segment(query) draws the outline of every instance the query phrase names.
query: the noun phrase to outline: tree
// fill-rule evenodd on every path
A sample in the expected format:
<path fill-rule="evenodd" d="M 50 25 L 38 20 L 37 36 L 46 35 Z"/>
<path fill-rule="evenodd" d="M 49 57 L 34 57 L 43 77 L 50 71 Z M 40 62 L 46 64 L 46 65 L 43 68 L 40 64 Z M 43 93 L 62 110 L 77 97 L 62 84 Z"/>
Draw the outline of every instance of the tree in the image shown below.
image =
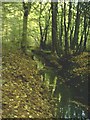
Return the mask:
<path fill-rule="evenodd" d="M 24 1 L 23 3 L 24 14 L 23 17 L 23 30 L 22 37 L 21 46 L 21 50 L 25 53 L 26 53 L 27 47 L 27 23 L 29 12 L 31 8 L 31 2 L 25 3 Z"/>
<path fill-rule="evenodd" d="M 63 6 L 61 4 L 61 17 L 59 29 L 59 35 L 60 47 L 59 45 L 60 49 L 60 53 L 61 53 L 63 48 L 62 49 L 63 45 Z"/>
<path fill-rule="evenodd" d="M 76 51 L 76 52 L 80 52 L 78 53 L 85 51 L 86 49 L 87 40 L 89 32 L 89 7 L 88 3 L 85 2 L 79 5 L 81 5 L 81 9 L 82 13 L 81 11 L 83 22 L 81 24 L 81 28 L 82 29 L 81 32 L 82 30 L 81 35 L 80 43 L 79 43 L 77 48 Z"/>
<path fill-rule="evenodd" d="M 57 45 L 57 18 L 58 6 L 58 2 L 53 2 L 53 0 L 51 4 L 52 12 L 52 52 L 55 53 Z"/>
<path fill-rule="evenodd" d="M 43 27 L 42 22 L 41 17 L 42 19 L 41 15 L 42 16 L 42 13 L 47 6 L 46 7 L 47 3 L 45 4 L 43 8 L 42 9 L 42 4 L 40 1 L 40 9 L 39 18 L 39 22 L 40 36 L 40 49 L 45 49 L 47 38 L 48 26 L 49 28 L 50 14 L 51 8 L 52 7 L 48 8 L 47 13 L 43 13 L 46 15 L 43 15 L 45 18 L 45 23 L 43 24 L 45 24 Z M 47 14 L 48 14 L 48 15 L 47 16 Z"/>
<path fill-rule="evenodd" d="M 89 17 L 90 13 L 90 8 L 88 7 L 90 7 L 88 3 L 84 3 L 84 38 L 83 51 L 87 50 L 86 49 L 87 38 L 89 33 L 90 25 L 90 17 L 89 19 L 90 15 Z M 89 12 L 89 13 L 88 14 L 88 12 Z"/>
<path fill-rule="evenodd" d="M 69 49 L 68 40 L 68 36 L 67 38 L 68 34 L 68 30 L 70 29 L 67 29 L 66 22 L 66 3 L 64 1 L 64 26 L 65 38 L 65 54 L 67 55 Z M 69 28 L 69 27 L 68 26 L 68 28 Z"/>
<path fill-rule="evenodd" d="M 75 22 L 75 28 L 74 35 L 71 48 L 74 49 L 75 49 L 76 46 L 77 48 L 78 44 L 78 39 L 79 31 L 80 19 L 80 3 L 78 2 L 77 6 L 77 10 Z"/>

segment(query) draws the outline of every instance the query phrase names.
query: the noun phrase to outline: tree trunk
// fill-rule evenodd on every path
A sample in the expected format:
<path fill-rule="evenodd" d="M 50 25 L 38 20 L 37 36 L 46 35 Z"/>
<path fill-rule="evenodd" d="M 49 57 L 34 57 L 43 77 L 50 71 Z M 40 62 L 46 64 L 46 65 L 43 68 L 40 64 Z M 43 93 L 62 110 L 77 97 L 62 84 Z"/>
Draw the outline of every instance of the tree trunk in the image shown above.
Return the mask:
<path fill-rule="evenodd" d="M 55 53 L 56 52 L 57 42 L 57 9 L 58 5 L 57 7 L 58 3 L 57 2 L 53 2 L 53 0 L 51 4 L 52 12 L 52 52 Z"/>
<path fill-rule="evenodd" d="M 64 1 L 64 25 L 65 37 L 65 54 L 67 55 L 69 49 L 68 44 L 68 42 L 67 32 L 66 21 L 66 3 Z"/>
<path fill-rule="evenodd" d="M 82 50 L 83 37 L 84 32 L 83 30 L 81 37 L 80 42 L 76 50 L 76 53 L 80 53 Z"/>
<path fill-rule="evenodd" d="M 61 6 L 62 11 L 61 15 L 61 19 L 60 23 L 61 21 L 59 32 L 60 45 L 59 48 L 60 46 L 60 54 L 62 52 L 63 48 L 62 49 L 63 45 L 62 47 L 63 43 L 61 42 L 63 42 L 62 38 L 63 40 L 63 6 Z"/>
<path fill-rule="evenodd" d="M 86 49 L 87 36 L 87 32 L 85 31 L 87 31 L 87 27 L 86 18 L 86 13 L 84 13 L 84 46 L 83 44 L 84 48 L 83 51 L 87 50 Z"/>
<path fill-rule="evenodd" d="M 28 16 L 31 6 L 31 2 L 27 3 L 23 2 L 24 15 L 23 18 L 23 29 L 22 38 L 21 45 L 21 49 L 25 54 L 27 49 L 27 43 L 28 45 L 27 40 L 27 24 Z"/>
<path fill-rule="evenodd" d="M 45 38 L 44 41 L 44 45 L 46 45 L 47 37 L 49 24 L 50 19 L 50 15 L 51 7 L 49 10 L 48 21 L 46 18 L 45 22 L 45 26 L 44 33 Z"/>
<path fill-rule="evenodd" d="M 42 7 L 42 3 L 40 1 L 39 28 L 40 28 L 40 49 L 45 49 L 45 46 L 46 46 L 46 40 L 47 40 L 47 32 L 48 32 L 48 27 L 49 27 L 49 20 L 50 20 L 50 10 L 51 10 L 51 8 L 49 9 L 49 14 L 48 17 L 46 16 L 46 19 L 45 19 L 45 27 L 44 27 L 44 30 L 42 29 L 42 26 L 41 23 L 42 21 L 41 21 L 41 15 L 44 9 L 41 8 Z M 48 19 L 47 19 L 48 18 Z"/>
<path fill-rule="evenodd" d="M 78 38 L 79 30 L 80 18 L 80 3 L 78 1 L 77 10 L 75 23 L 75 28 L 74 37 L 72 43 L 72 49 L 75 49 L 76 46 L 77 48 L 78 44 Z"/>
<path fill-rule="evenodd" d="M 43 49 L 43 33 L 41 24 L 40 20 L 41 20 L 42 8 L 41 10 L 42 4 L 40 1 L 40 11 L 39 18 L 39 22 L 40 34 L 40 49 Z"/>
<path fill-rule="evenodd" d="M 68 21 L 67 34 L 68 34 L 71 24 L 72 16 L 72 11 L 71 10 L 72 6 L 72 2 L 69 2 L 69 10 L 68 17 Z"/>
<path fill-rule="evenodd" d="M 72 46 L 73 34 L 74 26 L 73 26 L 70 31 L 70 48 L 71 50 Z"/>

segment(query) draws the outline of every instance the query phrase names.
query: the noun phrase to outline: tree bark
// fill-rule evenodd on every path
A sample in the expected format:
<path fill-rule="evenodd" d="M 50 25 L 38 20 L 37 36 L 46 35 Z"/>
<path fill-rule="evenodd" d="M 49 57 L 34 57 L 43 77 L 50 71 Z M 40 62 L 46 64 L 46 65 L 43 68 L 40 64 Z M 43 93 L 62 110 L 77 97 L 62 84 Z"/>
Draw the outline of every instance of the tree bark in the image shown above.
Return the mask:
<path fill-rule="evenodd" d="M 78 45 L 78 38 L 79 30 L 80 18 L 80 3 L 78 1 L 77 10 L 75 23 L 75 27 L 74 36 L 72 43 L 72 49 L 76 49 L 74 48 L 77 47 Z"/>
<path fill-rule="evenodd" d="M 60 23 L 61 21 L 59 32 L 60 45 L 59 48 L 60 46 L 60 54 L 62 52 L 63 48 L 62 49 L 63 45 L 62 47 L 63 43 L 63 39 L 62 41 L 63 37 L 62 39 L 63 35 L 63 6 L 61 6 L 62 11 L 61 15 L 61 19 Z"/>
<path fill-rule="evenodd" d="M 46 40 L 47 40 L 47 32 L 48 32 L 48 27 L 49 27 L 49 20 L 50 20 L 50 10 L 51 10 L 51 8 L 49 9 L 49 14 L 48 14 L 48 17 L 46 17 L 46 19 L 45 19 L 45 27 L 44 27 L 44 30 L 42 28 L 41 22 L 43 22 L 41 21 L 41 16 L 44 9 L 44 8 L 43 9 L 41 8 L 42 7 L 42 3 L 40 1 L 39 28 L 40 28 L 40 49 L 45 49 L 45 46 L 46 46 Z M 46 7 L 44 6 L 44 7 Z"/>
<path fill-rule="evenodd" d="M 24 52 L 22 53 L 26 53 L 27 47 L 27 24 L 28 16 L 31 6 L 31 2 L 27 3 L 23 2 L 24 15 L 23 16 L 23 30 L 22 37 L 21 46 L 21 50 Z"/>
<path fill-rule="evenodd" d="M 65 52 L 66 56 L 69 50 L 69 48 L 68 45 L 69 47 L 68 42 L 67 32 L 66 21 L 66 3 L 64 1 L 64 26 L 65 38 Z"/>
<path fill-rule="evenodd" d="M 51 4 L 52 12 L 52 53 L 55 53 L 56 52 L 57 42 L 57 9 L 58 5 L 57 7 L 58 3 L 57 2 L 53 2 L 53 0 Z"/>
<path fill-rule="evenodd" d="M 87 31 L 87 24 L 86 13 L 84 13 L 84 43 L 83 47 L 84 45 L 83 51 L 87 50 L 86 49 L 87 38 L 89 31 L 89 26 Z"/>

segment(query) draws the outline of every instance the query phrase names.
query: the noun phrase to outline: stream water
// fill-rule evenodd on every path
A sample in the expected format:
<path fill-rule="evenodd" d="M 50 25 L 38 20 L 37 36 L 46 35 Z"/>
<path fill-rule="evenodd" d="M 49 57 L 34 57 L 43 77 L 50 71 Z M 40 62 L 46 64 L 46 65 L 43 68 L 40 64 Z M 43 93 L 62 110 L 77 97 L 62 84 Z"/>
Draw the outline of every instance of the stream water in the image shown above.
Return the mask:
<path fill-rule="evenodd" d="M 56 69 L 48 66 L 44 66 L 46 65 L 40 61 L 42 60 L 38 60 L 39 59 L 34 56 L 36 58 L 34 58 L 37 64 L 37 69 L 40 71 L 41 77 L 42 82 L 47 86 L 51 94 L 51 97 L 53 97 L 55 101 L 55 111 L 54 116 L 57 118 L 64 118 L 68 119 L 70 118 L 75 119 L 73 118 L 85 120 L 88 119 L 88 106 L 87 108 L 88 102 L 88 86 L 87 82 L 86 85 L 84 82 L 84 85 L 80 83 L 75 83 L 77 77 L 78 81 L 80 79 L 82 78 L 79 76 L 76 77 L 74 76 L 71 75 L 69 70 L 70 68 L 59 70 Z M 73 81 L 75 82 L 72 82 Z"/>

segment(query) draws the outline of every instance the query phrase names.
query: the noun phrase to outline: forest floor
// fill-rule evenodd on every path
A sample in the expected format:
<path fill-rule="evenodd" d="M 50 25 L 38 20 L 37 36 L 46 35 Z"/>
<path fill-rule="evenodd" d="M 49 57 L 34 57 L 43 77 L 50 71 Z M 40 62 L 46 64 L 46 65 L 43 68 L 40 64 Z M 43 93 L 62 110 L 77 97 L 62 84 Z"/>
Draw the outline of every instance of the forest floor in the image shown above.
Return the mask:
<path fill-rule="evenodd" d="M 10 52 L 2 56 L 2 85 L 3 83 L 2 90 L 2 111 L 3 109 L 2 116 L 4 118 L 49 118 L 53 117 L 52 112 L 53 114 L 53 109 L 52 111 L 53 105 L 53 100 L 50 99 L 48 90 L 43 84 L 40 78 L 40 76 L 37 69 L 36 68 L 36 63 L 29 57 L 22 54 L 18 52 L 14 53 L 12 53 Z"/>
<path fill-rule="evenodd" d="M 2 102 L 3 112 L 2 117 L 5 118 L 52 118 L 53 116 L 54 110 L 54 101 L 49 96 L 49 92 L 48 88 L 45 87 L 47 86 L 44 86 L 40 78 L 40 75 L 36 67 L 37 64 L 36 64 L 34 60 L 31 59 L 31 57 L 25 55 L 20 53 L 20 52 L 13 53 L 9 52 L 9 53 L 3 55 L 2 58 L 2 83 L 3 85 L 2 90 L 3 94 L 2 95 Z M 88 70 L 88 53 L 86 52 L 79 55 L 75 56 L 74 55 L 71 59 L 70 58 L 71 62 L 78 64 L 78 66 L 73 68 L 69 73 L 76 77 L 71 81 L 71 80 L 66 81 L 66 84 L 70 84 L 69 85 L 75 81 L 74 86 L 79 85 L 75 89 L 79 90 L 80 85 L 81 86 L 85 86 L 83 85 L 88 84 L 88 79 L 86 80 L 89 71 Z M 82 77 L 84 78 L 82 79 L 78 79 Z M 78 76 L 80 77 L 77 78 L 77 75 Z"/>

